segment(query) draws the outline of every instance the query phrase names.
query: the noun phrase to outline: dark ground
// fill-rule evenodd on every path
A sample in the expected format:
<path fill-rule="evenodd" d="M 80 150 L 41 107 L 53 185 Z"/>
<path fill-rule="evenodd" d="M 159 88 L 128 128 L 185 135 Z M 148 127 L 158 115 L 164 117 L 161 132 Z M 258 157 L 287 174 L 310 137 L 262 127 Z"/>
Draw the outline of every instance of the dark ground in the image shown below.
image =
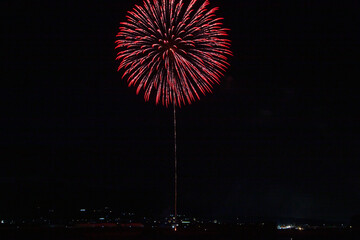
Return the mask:
<path fill-rule="evenodd" d="M 252 240 L 336 240 L 353 240 L 358 239 L 358 233 L 350 230 L 330 230 L 317 230 L 299 231 L 283 230 L 281 231 L 267 230 L 256 228 L 249 228 L 233 231 L 198 231 L 174 232 L 166 230 L 137 230 L 127 231 L 116 229 L 43 229 L 1 230 L 0 233 L 0 239 L 5 240 L 27 240 L 31 239 L 44 240 L 109 240 L 121 239 L 128 240 L 148 240 L 152 239 L 159 240 L 181 240 L 185 239 L 192 240 L 216 240 L 220 239 L 229 240 L 237 239 Z"/>

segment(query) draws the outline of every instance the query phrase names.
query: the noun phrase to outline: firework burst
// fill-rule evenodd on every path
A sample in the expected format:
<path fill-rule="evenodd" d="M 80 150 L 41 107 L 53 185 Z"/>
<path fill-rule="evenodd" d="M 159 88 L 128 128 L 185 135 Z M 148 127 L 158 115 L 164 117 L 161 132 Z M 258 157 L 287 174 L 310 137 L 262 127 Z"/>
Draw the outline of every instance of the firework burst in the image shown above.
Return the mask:
<path fill-rule="evenodd" d="M 117 58 L 120 62 L 118 70 L 124 70 L 123 78 L 127 77 L 128 85 L 137 87 L 136 93 L 143 92 L 147 102 L 153 94 L 157 102 L 167 106 L 171 103 L 178 106 L 190 103 L 200 98 L 200 93 L 205 94 L 212 91 L 212 86 L 219 81 L 228 66 L 227 57 L 233 54 L 230 50 L 230 40 L 226 39 L 228 29 L 222 27 L 221 18 L 217 18 L 215 14 L 217 7 L 207 10 L 210 1 L 206 0 L 202 3 L 193 0 L 185 7 L 182 0 L 144 0 L 142 6 L 135 5 L 132 11 L 128 11 L 127 21 L 122 23 L 116 40 Z"/>

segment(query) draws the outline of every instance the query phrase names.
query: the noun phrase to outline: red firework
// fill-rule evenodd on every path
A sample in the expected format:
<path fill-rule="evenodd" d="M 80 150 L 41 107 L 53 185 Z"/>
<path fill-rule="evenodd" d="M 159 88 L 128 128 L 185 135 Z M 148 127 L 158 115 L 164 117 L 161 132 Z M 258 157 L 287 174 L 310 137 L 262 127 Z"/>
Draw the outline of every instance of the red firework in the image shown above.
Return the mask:
<path fill-rule="evenodd" d="M 230 40 L 226 39 L 228 29 L 222 27 L 221 18 L 217 18 L 215 14 L 217 7 L 207 10 L 210 1 L 206 0 L 201 4 L 197 4 L 197 0 L 191 0 L 190 4 L 185 7 L 183 1 L 169 0 L 144 0 L 143 6 L 135 5 L 132 11 L 128 11 L 127 21 L 121 23 L 120 31 L 117 35 L 116 47 L 119 51 L 116 59 L 121 61 L 118 70 L 123 69 L 124 73 L 122 77 L 127 77 L 129 86 L 137 86 L 136 94 L 144 90 L 144 97 L 147 102 L 153 93 L 156 97 L 156 102 L 167 106 L 171 103 L 178 106 L 200 99 L 199 93 L 205 94 L 212 91 L 212 85 L 219 82 L 220 78 L 228 67 L 227 56 L 232 55 L 230 48 Z M 195 5 L 200 6 L 195 9 Z"/>

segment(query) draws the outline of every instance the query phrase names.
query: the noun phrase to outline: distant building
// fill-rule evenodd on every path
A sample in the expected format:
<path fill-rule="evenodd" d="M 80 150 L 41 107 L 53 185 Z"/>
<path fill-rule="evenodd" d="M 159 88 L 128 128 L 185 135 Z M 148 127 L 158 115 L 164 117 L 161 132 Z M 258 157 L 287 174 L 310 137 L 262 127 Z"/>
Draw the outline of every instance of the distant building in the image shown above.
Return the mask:
<path fill-rule="evenodd" d="M 144 225 L 141 223 L 124 223 L 119 225 L 122 227 L 127 228 L 144 228 Z"/>

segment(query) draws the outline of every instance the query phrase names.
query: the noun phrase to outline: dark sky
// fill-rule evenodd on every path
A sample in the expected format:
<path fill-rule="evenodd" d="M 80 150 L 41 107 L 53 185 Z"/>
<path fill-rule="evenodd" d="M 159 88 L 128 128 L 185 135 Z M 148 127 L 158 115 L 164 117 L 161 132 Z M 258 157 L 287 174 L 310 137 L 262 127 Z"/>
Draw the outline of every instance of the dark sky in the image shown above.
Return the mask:
<path fill-rule="evenodd" d="M 259 1 L 211 0 L 212 6 L 221 6 L 218 15 L 225 17 L 225 25 L 231 29 L 230 35 L 234 57 L 230 59 L 231 67 L 213 93 L 204 97 L 199 101 L 178 111 L 179 209 L 180 213 L 203 216 L 242 216 L 320 218 L 336 220 L 346 220 L 360 212 L 360 169 L 357 163 L 360 157 L 359 116 L 359 91 L 356 84 L 360 80 L 359 55 L 359 1 Z M 171 213 L 173 202 L 173 135 L 171 109 L 144 102 L 142 96 L 136 96 L 134 88 L 129 88 L 116 70 L 114 43 L 120 20 L 124 21 L 126 13 L 137 1 L 63 1 L 1 2 L 1 39 L 6 41 L 2 46 L 2 69 L 0 131 L 1 166 L 0 171 L 0 216 L 21 215 L 38 206 L 58 209 L 100 207 L 106 206 L 156 216 Z"/>

